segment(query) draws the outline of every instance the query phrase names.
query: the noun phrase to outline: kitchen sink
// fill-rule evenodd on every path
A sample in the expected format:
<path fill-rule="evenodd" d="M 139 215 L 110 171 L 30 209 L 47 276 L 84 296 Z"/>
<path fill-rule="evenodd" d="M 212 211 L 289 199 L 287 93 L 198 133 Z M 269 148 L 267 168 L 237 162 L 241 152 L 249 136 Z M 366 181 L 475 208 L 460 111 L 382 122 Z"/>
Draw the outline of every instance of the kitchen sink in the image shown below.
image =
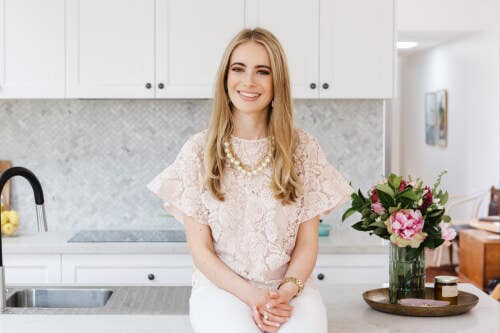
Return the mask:
<path fill-rule="evenodd" d="M 38 308 L 94 308 L 104 306 L 112 295 L 113 291 L 106 289 L 72 289 L 68 288 L 63 289 L 53 288 L 35 288 L 31 289 L 25 289 L 17 291 L 7 299 L 6 306 L 11 307 Z"/>

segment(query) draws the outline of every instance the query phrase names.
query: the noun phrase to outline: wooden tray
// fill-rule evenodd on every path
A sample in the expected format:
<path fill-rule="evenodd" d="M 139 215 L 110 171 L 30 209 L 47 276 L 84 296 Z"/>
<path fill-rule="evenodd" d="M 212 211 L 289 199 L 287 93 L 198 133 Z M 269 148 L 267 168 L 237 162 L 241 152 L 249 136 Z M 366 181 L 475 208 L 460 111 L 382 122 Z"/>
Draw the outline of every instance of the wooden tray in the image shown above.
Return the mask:
<path fill-rule="evenodd" d="M 378 311 L 399 315 L 409 316 L 428 317 L 450 316 L 457 315 L 467 312 L 478 303 L 479 299 L 476 295 L 467 292 L 459 291 L 457 305 L 449 305 L 438 307 L 424 307 L 404 306 L 397 304 L 390 304 L 389 299 L 389 293 L 388 288 L 377 289 L 369 290 L 363 293 L 363 298 L 369 306 Z M 426 288 L 425 293 L 425 299 L 434 299 L 434 288 Z"/>

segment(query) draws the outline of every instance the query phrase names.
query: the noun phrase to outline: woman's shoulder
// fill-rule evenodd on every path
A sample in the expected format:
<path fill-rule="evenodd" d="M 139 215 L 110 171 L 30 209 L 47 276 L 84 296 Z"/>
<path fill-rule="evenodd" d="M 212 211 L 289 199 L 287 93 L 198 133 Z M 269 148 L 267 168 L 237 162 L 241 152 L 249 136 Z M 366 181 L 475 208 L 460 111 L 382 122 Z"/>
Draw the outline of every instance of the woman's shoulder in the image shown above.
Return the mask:
<path fill-rule="evenodd" d="M 190 136 L 184 144 L 180 152 L 189 155 L 196 156 L 202 158 L 205 150 L 207 134 L 208 134 L 208 129 L 204 130 L 196 133 Z"/>
<path fill-rule="evenodd" d="M 313 135 L 302 129 L 298 128 L 296 128 L 294 132 L 296 142 L 296 146 L 295 153 L 303 153 L 303 152 L 308 150 L 309 149 L 314 148 L 319 145 L 317 140 Z"/>

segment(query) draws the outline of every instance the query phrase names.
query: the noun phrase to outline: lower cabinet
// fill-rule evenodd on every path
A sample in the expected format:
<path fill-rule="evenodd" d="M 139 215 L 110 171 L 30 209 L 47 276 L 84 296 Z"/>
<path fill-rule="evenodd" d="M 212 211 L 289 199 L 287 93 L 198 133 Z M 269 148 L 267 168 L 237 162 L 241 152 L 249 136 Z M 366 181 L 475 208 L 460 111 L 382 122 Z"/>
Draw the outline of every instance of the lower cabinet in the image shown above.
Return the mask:
<path fill-rule="evenodd" d="M 194 264 L 189 254 L 46 254 L 9 254 L 4 256 L 6 284 L 60 284 L 137 285 L 191 285 L 191 276 L 194 269 Z M 319 284 L 368 283 L 381 283 L 388 282 L 388 256 L 384 254 L 369 255 L 357 254 L 319 254 L 313 275 Z"/>
<path fill-rule="evenodd" d="M 61 283 L 61 255 L 57 254 L 5 254 L 3 257 L 4 264 L 6 285 L 17 284 L 44 284 Z"/>
<path fill-rule="evenodd" d="M 129 254 L 107 255 L 96 254 L 94 255 L 62 255 L 62 283 L 95 284 L 103 284 L 110 285 L 117 284 L 140 285 L 166 284 L 185 285 L 191 285 L 191 276 L 194 269 L 194 265 L 190 255 L 161 255 Z"/>
<path fill-rule="evenodd" d="M 313 274 L 318 284 L 339 284 L 362 283 L 383 283 L 388 282 L 388 256 L 383 254 L 379 255 L 366 255 L 356 254 L 354 255 L 346 254 L 344 255 L 319 255 L 317 261 Z"/>

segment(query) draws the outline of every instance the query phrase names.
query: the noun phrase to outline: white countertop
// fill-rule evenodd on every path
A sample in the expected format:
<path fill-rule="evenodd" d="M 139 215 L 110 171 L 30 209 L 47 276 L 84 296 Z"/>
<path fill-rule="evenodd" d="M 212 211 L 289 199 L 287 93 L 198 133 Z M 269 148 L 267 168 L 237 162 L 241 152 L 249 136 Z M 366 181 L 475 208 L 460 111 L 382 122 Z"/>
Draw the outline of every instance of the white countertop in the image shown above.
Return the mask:
<path fill-rule="evenodd" d="M 101 254 L 121 254 L 125 253 L 146 254 L 190 254 L 186 242 L 148 242 L 102 243 L 70 243 L 66 242 L 77 232 L 71 231 L 66 232 L 56 232 L 38 233 L 2 238 L 3 254 L 10 254 L 34 253 L 43 254 L 88 254 L 92 253 Z M 362 245 L 358 244 L 353 244 L 351 240 L 341 235 L 332 235 L 329 237 L 319 237 L 319 254 L 377 254 L 388 253 L 388 247 L 384 244 L 382 240 L 373 241 Z"/>
<path fill-rule="evenodd" d="M 460 284 L 458 289 L 476 294 L 479 298 L 479 303 L 470 311 L 460 316 L 430 318 L 398 316 L 375 311 L 368 306 L 363 300 L 361 294 L 367 290 L 380 287 L 379 285 L 321 285 L 320 289 L 328 311 L 329 332 L 369 333 L 413 333 L 417 332 L 434 333 L 456 332 L 471 333 L 500 333 L 500 304 L 471 284 Z M 70 332 L 75 333 L 102 332 L 111 333 L 115 332 L 124 333 L 174 332 L 179 333 L 192 333 L 188 315 L 16 315 L 0 315 L 0 332 L 30 333 L 37 332 L 63 333 Z"/>

